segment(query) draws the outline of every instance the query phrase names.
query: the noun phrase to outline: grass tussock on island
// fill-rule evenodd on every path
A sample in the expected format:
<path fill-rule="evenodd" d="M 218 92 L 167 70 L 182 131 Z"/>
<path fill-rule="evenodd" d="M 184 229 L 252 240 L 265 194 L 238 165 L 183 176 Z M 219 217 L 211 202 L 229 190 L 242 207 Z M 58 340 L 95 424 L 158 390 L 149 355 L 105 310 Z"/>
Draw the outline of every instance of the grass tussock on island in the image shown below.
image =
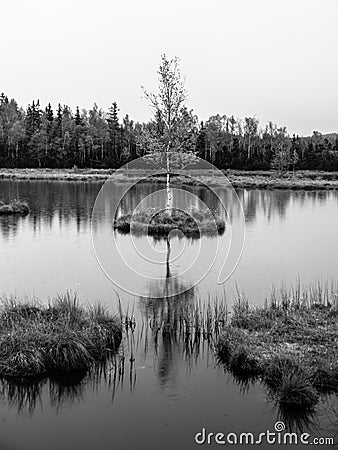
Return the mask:
<path fill-rule="evenodd" d="M 26 215 L 29 213 L 30 209 L 28 203 L 24 201 L 18 199 L 14 199 L 13 201 L 8 204 L 6 204 L 2 201 L 0 201 L 0 215 Z"/>
<path fill-rule="evenodd" d="M 47 306 L 42 306 L 31 303 L 24 303 L 13 300 L 6 300 L 2 302 L 0 313 L 0 376 L 22 378 L 36 376 L 48 376 L 60 373 L 72 373 L 89 369 L 91 365 L 97 361 L 103 361 L 116 351 L 122 339 L 121 323 L 116 317 L 109 314 L 101 305 L 85 308 L 80 306 L 75 295 L 67 294 L 57 298 Z"/>
<path fill-rule="evenodd" d="M 313 408 L 318 402 L 320 393 L 338 393 L 338 303 L 336 291 L 327 290 L 324 296 L 321 286 L 307 288 L 301 297 L 296 291 L 288 293 L 282 289 L 279 295 L 273 294 L 270 303 L 261 308 L 251 308 L 246 300 L 240 298 L 235 307 L 233 316 L 216 345 L 218 359 L 236 376 L 257 377 L 263 381 L 272 397 L 283 407 Z"/>
<path fill-rule="evenodd" d="M 121 216 L 114 221 L 114 228 L 123 233 L 146 234 L 157 237 L 167 237 L 172 230 L 180 230 L 185 236 L 198 238 L 202 234 L 216 235 L 224 233 L 225 227 L 225 221 L 212 215 L 210 211 L 204 212 L 193 210 L 189 212 L 173 209 L 169 211 L 165 210 L 160 212 L 155 212 L 151 209 L 133 214 L 129 213 Z"/>

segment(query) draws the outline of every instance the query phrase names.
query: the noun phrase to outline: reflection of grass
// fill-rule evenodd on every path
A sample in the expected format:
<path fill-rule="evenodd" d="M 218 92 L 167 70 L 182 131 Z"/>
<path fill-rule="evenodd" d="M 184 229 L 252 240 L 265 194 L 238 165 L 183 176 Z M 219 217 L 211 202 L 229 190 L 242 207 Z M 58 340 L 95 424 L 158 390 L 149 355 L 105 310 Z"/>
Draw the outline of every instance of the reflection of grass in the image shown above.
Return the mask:
<path fill-rule="evenodd" d="M 171 231 L 178 230 L 182 232 L 187 236 L 194 237 L 198 237 L 202 234 L 222 234 L 225 229 L 225 224 L 224 219 L 216 218 L 209 212 L 192 211 L 189 213 L 174 209 L 170 211 L 162 211 L 154 214 L 153 210 L 152 209 L 132 214 L 127 214 L 123 215 L 114 221 L 114 228 L 123 233 L 128 233 L 131 231 L 136 234 L 148 234 L 154 236 L 168 236 Z"/>
<path fill-rule="evenodd" d="M 87 370 L 95 361 L 103 360 L 118 347 L 121 340 L 121 328 L 118 320 L 106 312 L 101 306 L 85 309 L 79 306 L 76 296 L 72 297 L 67 294 L 46 307 L 38 306 L 28 303 L 19 303 L 11 301 L 3 303 L 0 315 L 0 376 L 13 377 L 26 377 L 57 373 L 57 372 L 70 373 L 80 370 Z"/>
<path fill-rule="evenodd" d="M 0 203 L 0 215 L 18 215 L 16 214 L 24 215 L 28 214 L 30 209 L 27 203 L 27 202 L 17 199 L 16 199 L 11 202 L 8 204 L 4 204 L 1 200 Z"/>
<path fill-rule="evenodd" d="M 259 375 L 280 405 L 310 408 L 317 404 L 320 392 L 338 392 L 338 304 L 333 303 L 335 297 L 324 296 L 322 287 L 317 287 L 317 297 L 315 287 L 309 287 L 300 297 L 298 289 L 294 290 L 292 295 L 283 290 L 279 294 L 273 293 L 271 305 L 267 305 L 263 308 L 250 308 L 247 301 L 239 301 L 235 308 L 233 317 L 218 342 L 217 351 L 219 359 L 234 373 L 239 373 Z"/>
<path fill-rule="evenodd" d="M 57 410 L 61 407 L 70 405 L 84 397 L 85 392 L 90 386 L 93 390 L 97 390 L 99 383 L 103 381 L 113 389 L 113 395 L 116 388 L 121 381 L 121 362 L 118 354 L 114 354 L 108 361 L 101 361 L 93 364 L 89 370 L 78 371 L 70 373 L 64 373 L 58 372 L 48 376 L 44 375 L 24 378 L 0 377 L 0 396 L 2 403 L 6 402 L 16 407 L 19 413 L 33 413 L 38 405 L 43 406 L 43 402 L 46 397 L 49 397 L 50 405 Z"/>

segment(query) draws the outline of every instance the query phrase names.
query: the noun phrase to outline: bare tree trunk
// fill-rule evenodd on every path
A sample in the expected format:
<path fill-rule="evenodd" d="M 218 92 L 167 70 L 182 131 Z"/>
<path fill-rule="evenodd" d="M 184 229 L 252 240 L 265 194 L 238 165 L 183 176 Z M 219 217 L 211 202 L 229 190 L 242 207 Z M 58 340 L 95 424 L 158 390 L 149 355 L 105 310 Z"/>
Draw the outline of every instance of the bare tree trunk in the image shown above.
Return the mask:
<path fill-rule="evenodd" d="M 166 170 L 167 168 L 166 185 L 167 203 L 166 208 L 169 214 L 171 214 L 171 200 L 170 181 L 170 168 L 169 155 L 169 151 L 170 143 L 169 143 L 167 148 L 166 157 Z"/>

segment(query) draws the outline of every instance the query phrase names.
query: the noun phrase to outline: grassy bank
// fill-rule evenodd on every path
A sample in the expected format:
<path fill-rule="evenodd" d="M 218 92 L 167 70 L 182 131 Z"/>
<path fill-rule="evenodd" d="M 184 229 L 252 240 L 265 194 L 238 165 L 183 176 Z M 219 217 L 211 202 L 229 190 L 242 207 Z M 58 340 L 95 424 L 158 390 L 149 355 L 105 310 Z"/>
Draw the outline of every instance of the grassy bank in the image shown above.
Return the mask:
<path fill-rule="evenodd" d="M 25 215 L 29 213 L 30 209 L 28 203 L 24 201 L 18 200 L 17 199 L 8 204 L 3 203 L 5 202 L 0 201 L 0 215 Z"/>
<path fill-rule="evenodd" d="M 131 231 L 137 234 L 148 234 L 156 237 L 168 236 L 171 231 L 178 230 L 185 234 L 186 236 L 198 238 L 202 234 L 222 234 L 225 229 L 225 223 L 223 219 L 213 217 L 211 213 L 203 213 L 193 209 L 190 214 L 183 211 L 173 209 L 171 213 L 164 211 L 157 213 L 150 209 L 148 210 L 133 214 L 129 214 L 123 215 L 114 221 L 114 228 L 123 233 L 128 233 Z"/>
<path fill-rule="evenodd" d="M 80 306 L 76 297 L 68 294 L 56 299 L 47 306 L 19 302 L 11 300 L 2 302 L 0 313 L 0 377 L 26 377 L 52 375 L 59 373 L 72 373 L 88 369 L 96 361 L 106 360 L 112 352 L 117 350 L 122 338 L 120 321 L 115 317 L 108 314 L 102 306 L 98 305 L 94 307 L 85 308 Z"/>
<path fill-rule="evenodd" d="M 283 406 L 313 408 L 318 402 L 319 394 L 338 392 L 338 303 L 335 291 L 327 291 L 327 295 L 323 295 L 323 289 L 310 287 L 301 294 L 299 289 L 289 293 L 283 290 L 278 294 L 274 293 L 269 304 L 262 308 L 253 308 L 248 305 L 247 301 L 240 299 L 235 307 L 233 316 L 217 343 L 217 353 L 220 361 L 236 376 L 259 377 L 267 387 L 271 395 Z"/>
<path fill-rule="evenodd" d="M 338 172 L 306 171 L 287 172 L 282 174 L 272 171 L 254 171 L 222 170 L 235 188 L 266 189 L 288 189 L 305 190 L 328 189 L 338 189 Z M 0 169 L 0 179 L 35 180 L 64 181 L 105 181 L 115 172 L 114 169 Z M 204 172 L 198 171 L 189 171 L 191 178 L 172 177 L 172 184 L 181 185 L 199 185 L 203 184 L 214 187 L 224 185 L 220 176 L 216 180 L 209 171 Z M 116 181 L 121 182 L 127 181 L 132 182 L 138 181 L 142 177 L 146 177 L 141 182 L 163 182 L 165 178 L 156 176 L 150 177 L 151 173 L 146 173 L 135 170 L 120 172 L 116 176 Z M 198 177 L 200 181 L 195 180 Z"/>
<path fill-rule="evenodd" d="M 301 190 L 332 189 L 338 189 L 338 174 L 318 171 L 307 171 L 287 172 L 282 175 L 272 171 L 270 172 L 253 172 L 230 171 L 225 172 L 233 187 L 238 188 L 261 189 L 286 189 Z"/>
<path fill-rule="evenodd" d="M 10 169 L 4 168 L 0 170 L 0 179 L 34 180 L 61 181 L 104 181 L 115 171 L 112 169 L 43 169 Z"/>

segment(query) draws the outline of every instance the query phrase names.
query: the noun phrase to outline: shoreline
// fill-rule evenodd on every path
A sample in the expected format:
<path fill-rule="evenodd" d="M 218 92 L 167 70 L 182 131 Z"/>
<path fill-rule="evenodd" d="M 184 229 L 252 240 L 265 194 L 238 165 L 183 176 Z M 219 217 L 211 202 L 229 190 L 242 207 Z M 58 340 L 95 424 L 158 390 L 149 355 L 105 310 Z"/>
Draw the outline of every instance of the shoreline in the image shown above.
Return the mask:
<path fill-rule="evenodd" d="M 282 175 L 272 171 L 255 171 L 221 170 L 235 189 L 257 189 L 322 190 L 334 190 L 338 189 L 338 172 L 306 171 L 288 172 Z M 115 171 L 115 169 L 14 169 L 0 168 L 0 180 L 45 181 L 92 182 L 105 182 Z M 201 175 L 199 171 L 195 174 L 199 176 L 201 182 L 194 179 L 194 172 L 192 171 L 190 175 L 192 179 L 186 178 L 179 176 L 172 178 L 172 185 L 179 184 L 190 186 L 198 186 L 205 185 L 215 187 L 221 187 L 225 185 L 222 181 L 218 180 L 211 176 L 210 172 Z M 140 172 L 135 170 L 131 170 L 125 174 L 120 173 L 115 182 L 136 182 L 147 183 L 162 182 L 161 176 L 154 176 L 151 180 L 148 178 L 141 180 Z M 144 172 L 141 176 L 145 177 Z"/>

